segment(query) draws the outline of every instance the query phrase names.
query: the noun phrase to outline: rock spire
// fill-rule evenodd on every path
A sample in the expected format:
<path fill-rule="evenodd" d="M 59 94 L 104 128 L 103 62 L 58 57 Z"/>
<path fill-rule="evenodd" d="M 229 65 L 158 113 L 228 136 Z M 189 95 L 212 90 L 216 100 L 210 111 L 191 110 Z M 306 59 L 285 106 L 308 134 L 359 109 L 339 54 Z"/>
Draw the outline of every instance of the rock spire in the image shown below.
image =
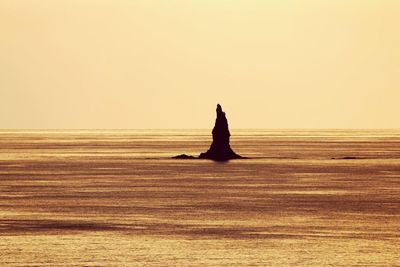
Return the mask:
<path fill-rule="evenodd" d="M 226 160 L 242 158 L 241 156 L 237 154 L 231 149 L 230 144 L 230 134 L 226 117 L 225 112 L 222 111 L 222 107 L 218 103 L 216 111 L 217 115 L 214 128 L 212 129 L 213 141 L 208 151 L 200 154 L 199 158 L 204 159 L 210 159 L 218 161 L 226 161 Z"/>

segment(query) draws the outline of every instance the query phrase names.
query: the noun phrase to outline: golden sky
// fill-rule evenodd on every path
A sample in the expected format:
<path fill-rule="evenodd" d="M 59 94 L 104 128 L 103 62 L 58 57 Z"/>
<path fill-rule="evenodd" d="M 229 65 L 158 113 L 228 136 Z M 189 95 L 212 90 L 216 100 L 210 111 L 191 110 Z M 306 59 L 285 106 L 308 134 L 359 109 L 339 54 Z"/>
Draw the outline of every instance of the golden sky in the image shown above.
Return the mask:
<path fill-rule="evenodd" d="M 0 0 L 0 128 L 212 128 L 214 121 L 216 104 L 220 102 L 227 114 L 231 128 L 400 128 L 400 0 L 167 0 Z"/>

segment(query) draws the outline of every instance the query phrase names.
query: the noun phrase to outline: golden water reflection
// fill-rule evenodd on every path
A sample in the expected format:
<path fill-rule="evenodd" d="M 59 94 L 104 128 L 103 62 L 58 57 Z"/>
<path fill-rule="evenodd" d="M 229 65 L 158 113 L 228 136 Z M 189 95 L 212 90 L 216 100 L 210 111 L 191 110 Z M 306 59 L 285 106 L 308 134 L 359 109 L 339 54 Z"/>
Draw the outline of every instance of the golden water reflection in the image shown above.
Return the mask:
<path fill-rule="evenodd" d="M 238 153 L 254 158 L 223 163 L 200 160 L 173 160 L 168 158 L 182 152 L 196 154 L 207 148 L 210 141 L 208 131 L 171 131 L 46 131 L 0 132 L 0 264 L 6 266 L 195 266 L 250 266 L 395 266 L 400 264 L 399 248 L 400 242 L 400 131 L 313 131 L 233 131 L 232 145 Z M 355 159 L 341 159 L 349 155 Z"/>

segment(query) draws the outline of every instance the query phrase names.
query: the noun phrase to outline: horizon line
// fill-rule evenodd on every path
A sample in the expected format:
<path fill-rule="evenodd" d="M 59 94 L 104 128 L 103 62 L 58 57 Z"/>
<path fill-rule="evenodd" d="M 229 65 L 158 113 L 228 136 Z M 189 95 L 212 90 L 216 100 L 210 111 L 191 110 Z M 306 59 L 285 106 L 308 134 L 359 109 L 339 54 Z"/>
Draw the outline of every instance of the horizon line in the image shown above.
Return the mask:
<path fill-rule="evenodd" d="M 105 130 L 118 131 L 141 130 L 211 130 L 211 128 L 0 128 L 0 131 L 59 131 L 84 131 Z M 317 130 L 315 131 L 322 130 L 336 130 L 334 131 L 341 130 L 400 130 L 400 128 L 359 128 L 327 128 L 329 127 L 323 128 L 256 128 L 252 127 L 244 128 L 233 128 L 229 129 L 234 131 L 239 130 Z"/>

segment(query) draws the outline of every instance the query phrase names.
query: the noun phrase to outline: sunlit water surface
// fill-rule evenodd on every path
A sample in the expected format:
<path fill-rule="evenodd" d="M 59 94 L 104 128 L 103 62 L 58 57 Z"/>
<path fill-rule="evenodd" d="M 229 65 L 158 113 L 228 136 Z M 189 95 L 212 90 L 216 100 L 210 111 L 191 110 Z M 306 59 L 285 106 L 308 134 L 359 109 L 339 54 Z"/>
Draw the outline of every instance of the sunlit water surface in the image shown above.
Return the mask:
<path fill-rule="evenodd" d="M 400 131 L 340 131 L 232 130 L 231 144 L 237 153 L 252 158 L 221 163 L 205 160 L 174 160 L 169 157 L 183 153 L 195 155 L 208 149 L 211 139 L 209 130 L 172 130 L 76 131 L 0 131 L 0 266 L 341 266 L 400 266 Z"/>

